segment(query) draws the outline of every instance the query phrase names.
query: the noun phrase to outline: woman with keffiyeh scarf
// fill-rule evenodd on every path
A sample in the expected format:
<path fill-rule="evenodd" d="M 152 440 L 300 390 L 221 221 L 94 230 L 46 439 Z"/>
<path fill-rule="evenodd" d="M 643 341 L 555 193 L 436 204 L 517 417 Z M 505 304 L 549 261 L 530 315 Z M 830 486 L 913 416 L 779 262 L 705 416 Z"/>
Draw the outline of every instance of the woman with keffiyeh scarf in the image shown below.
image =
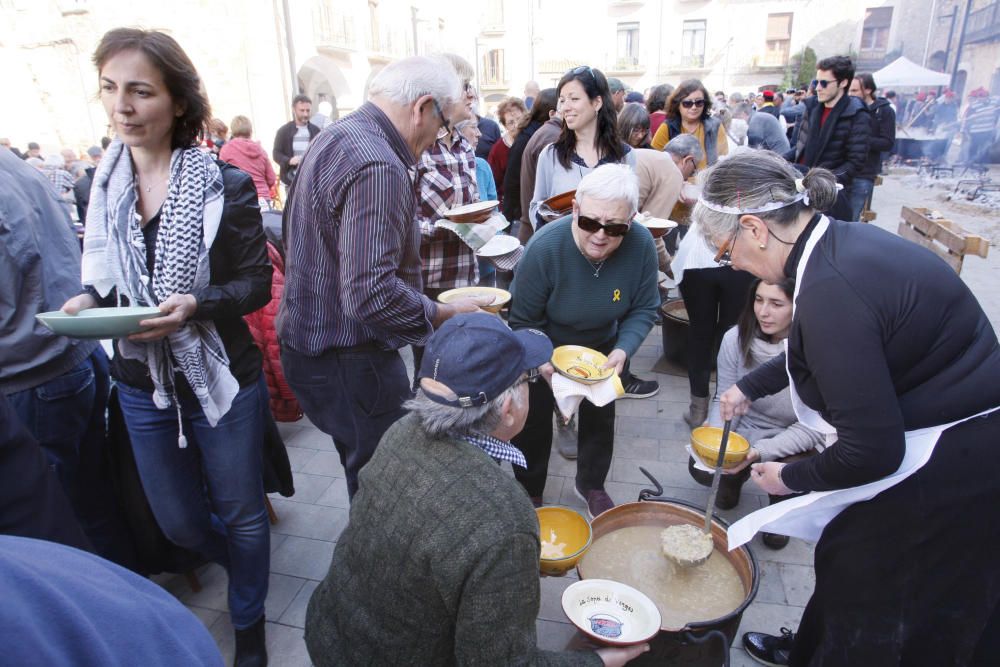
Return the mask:
<path fill-rule="evenodd" d="M 145 331 L 116 341 L 112 369 L 142 482 L 157 521 L 169 539 L 223 565 L 229 573 L 229 608 L 236 635 L 236 665 L 265 665 L 264 608 L 269 576 L 269 535 L 261 475 L 263 420 L 268 395 L 261 373 L 261 357 L 241 317 L 268 302 L 271 276 L 255 188 L 246 173 L 217 163 L 194 145 L 210 117 L 208 101 L 194 65 L 173 38 L 155 31 L 116 29 L 105 34 L 93 57 L 100 79 L 100 97 L 116 135 L 95 175 L 87 219 L 82 275 L 85 292 L 62 307 L 68 312 L 117 303 L 158 307 L 163 315 L 142 322 Z"/>

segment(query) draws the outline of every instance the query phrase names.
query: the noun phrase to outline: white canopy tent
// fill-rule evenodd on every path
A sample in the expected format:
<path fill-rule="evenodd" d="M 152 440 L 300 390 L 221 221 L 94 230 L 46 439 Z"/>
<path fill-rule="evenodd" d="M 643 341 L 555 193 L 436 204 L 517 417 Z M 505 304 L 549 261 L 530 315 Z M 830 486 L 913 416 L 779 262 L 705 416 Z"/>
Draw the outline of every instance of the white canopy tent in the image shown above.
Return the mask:
<path fill-rule="evenodd" d="M 873 74 L 876 85 L 883 90 L 887 88 L 930 86 L 949 86 L 951 79 L 951 75 L 922 67 L 903 57 L 899 57 L 895 61 Z"/>

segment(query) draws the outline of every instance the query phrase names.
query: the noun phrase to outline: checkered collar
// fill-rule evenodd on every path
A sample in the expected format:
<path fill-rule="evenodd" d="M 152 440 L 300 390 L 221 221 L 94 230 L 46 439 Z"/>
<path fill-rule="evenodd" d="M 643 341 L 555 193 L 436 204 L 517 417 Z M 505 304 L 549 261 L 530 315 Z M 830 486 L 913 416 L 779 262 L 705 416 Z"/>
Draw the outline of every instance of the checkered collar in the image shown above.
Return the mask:
<path fill-rule="evenodd" d="M 522 452 L 510 443 L 485 434 L 475 433 L 463 437 L 466 441 L 482 450 L 494 459 L 505 461 L 526 469 L 526 460 Z"/>

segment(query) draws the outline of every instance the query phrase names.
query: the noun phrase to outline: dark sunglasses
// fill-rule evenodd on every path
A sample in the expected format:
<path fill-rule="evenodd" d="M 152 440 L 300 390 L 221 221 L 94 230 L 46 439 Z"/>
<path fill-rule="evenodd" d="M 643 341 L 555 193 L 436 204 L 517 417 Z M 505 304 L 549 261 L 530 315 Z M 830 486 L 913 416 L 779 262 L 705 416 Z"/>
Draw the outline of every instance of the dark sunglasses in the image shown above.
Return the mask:
<path fill-rule="evenodd" d="M 701 99 L 697 100 L 685 100 L 681 101 L 681 106 L 688 109 L 696 107 L 700 108 L 704 107 L 705 103 L 705 99 Z"/>
<path fill-rule="evenodd" d="M 586 72 L 590 74 L 591 78 L 596 82 L 596 77 L 592 68 L 589 66 L 583 65 L 585 66 L 579 66 L 571 70 L 570 74 L 577 75 L 582 74 Z"/>
<path fill-rule="evenodd" d="M 831 84 L 837 83 L 835 80 L 817 80 L 812 81 L 813 88 L 818 87 L 825 89 Z"/>
<path fill-rule="evenodd" d="M 630 225 L 626 223 L 614 223 L 604 224 L 592 218 L 582 215 L 578 217 L 578 224 L 581 229 L 588 233 L 596 233 L 602 229 L 608 237 L 620 237 L 625 235 L 630 229 Z"/>

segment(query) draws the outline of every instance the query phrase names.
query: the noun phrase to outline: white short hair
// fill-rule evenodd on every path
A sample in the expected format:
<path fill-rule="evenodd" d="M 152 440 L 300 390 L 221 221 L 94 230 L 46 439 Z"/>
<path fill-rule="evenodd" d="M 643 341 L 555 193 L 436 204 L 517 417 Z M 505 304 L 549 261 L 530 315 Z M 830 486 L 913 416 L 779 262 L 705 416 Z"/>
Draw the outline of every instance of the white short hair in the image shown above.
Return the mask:
<path fill-rule="evenodd" d="M 413 56 L 396 61 L 387 65 L 375 75 L 369 86 L 369 96 L 382 95 L 397 105 L 406 106 L 413 105 L 421 96 L 430 95 L 438 102 L 442 109 L 446 109 L 462 97 L 462 84 L 449 61 L 439 56 Z"/>
<path fill-rule="evenodd" d="M 638 209 L 639 191 L 638 179 L 633 171 L 628 165 L 620 164 L 606 164 L 596 168 L 581 179 L 576 190 L 576 199 L 581 201 L 584 196 L 606 201 L 613 200 L 622 200 L 627 202 L 633 212 Z"/>

